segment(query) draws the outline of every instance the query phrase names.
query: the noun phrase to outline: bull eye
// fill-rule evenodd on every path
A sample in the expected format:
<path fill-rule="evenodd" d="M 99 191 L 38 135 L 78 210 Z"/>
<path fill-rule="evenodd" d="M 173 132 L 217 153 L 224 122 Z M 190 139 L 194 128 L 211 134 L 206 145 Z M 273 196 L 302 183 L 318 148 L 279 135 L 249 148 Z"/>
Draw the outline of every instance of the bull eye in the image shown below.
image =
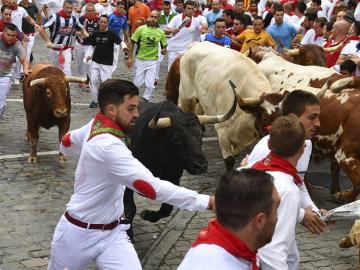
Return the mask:
<path fill-rule="evenodd" d="M 46 89 L 46 95 L 47 97 L 51 97 L 51 91 L 48 89 Z"/>

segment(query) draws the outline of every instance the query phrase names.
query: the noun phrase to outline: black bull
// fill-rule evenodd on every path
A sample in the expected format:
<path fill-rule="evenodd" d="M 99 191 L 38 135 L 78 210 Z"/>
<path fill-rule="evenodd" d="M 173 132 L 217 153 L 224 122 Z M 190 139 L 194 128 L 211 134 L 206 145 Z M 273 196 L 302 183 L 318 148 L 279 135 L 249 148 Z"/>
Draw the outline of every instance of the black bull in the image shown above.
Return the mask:
<path fill-rule="evenodd" d="M 136 122 L 135 127 L 131 135 L 131 149 L 134 156 L 157 177 L 171 182 L 178 186 L 184 169 L 191 174 L 197 175 L 206 172 L 208 163 L 202 151 L 202 137 L 204 130 L 203 124 L 208 124 L 226 120 L 230 118 L 235 111 L 237 103 L 235 95 L 232 108 L 225 115 L 212 117 L 206 116 L 198 116 L 193 113 L 184 112 L 175 105 L 170 102 L 165 102 L 161 104 L 156 104 L 145 102 L 140 103 L 140 115 Z M 140 214 L 142 218 L 151 222 L 157 222 L 160 218 L 169 217 L 174 206 L 163 203 L 159 211 L 145 210 Z M 132 221 L 136 213 L 136 207 L 133 196 L 133 190 L 126 188 L 124 196 L 124 207 L 126 218 Z M 161 128 L 153 126 L 165 119 L 169 119 L 171 124 Z M 153 121 L 153 125 L 149 124 Z M 214 118 L 218 119 L 216 122 Z"/>

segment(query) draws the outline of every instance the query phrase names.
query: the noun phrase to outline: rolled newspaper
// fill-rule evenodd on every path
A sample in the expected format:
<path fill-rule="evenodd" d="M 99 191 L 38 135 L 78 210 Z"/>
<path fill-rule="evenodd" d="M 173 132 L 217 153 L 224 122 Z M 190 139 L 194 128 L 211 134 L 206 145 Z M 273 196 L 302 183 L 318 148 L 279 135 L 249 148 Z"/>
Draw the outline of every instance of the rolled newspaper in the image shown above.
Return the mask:
<path fill-rule="evenodd" d="M 353 220 L 360 219 L 360 200 L 357 200 L 357 201 L 338 207 L 328 211 L 325 216 L 323 214 L 320 216 L 322 220 L 326 221 L 343 220 Z"/>
<path fill-rule="evenodd" d="M 182 22 L 178 28 L 176 29 L 181 30 L 184 26 L 185 28 L 185 25 L 192 19 L 189 17 L 185 17 L 182 21 Z M 174 35 L 177 33 L 173 34 Z"/>

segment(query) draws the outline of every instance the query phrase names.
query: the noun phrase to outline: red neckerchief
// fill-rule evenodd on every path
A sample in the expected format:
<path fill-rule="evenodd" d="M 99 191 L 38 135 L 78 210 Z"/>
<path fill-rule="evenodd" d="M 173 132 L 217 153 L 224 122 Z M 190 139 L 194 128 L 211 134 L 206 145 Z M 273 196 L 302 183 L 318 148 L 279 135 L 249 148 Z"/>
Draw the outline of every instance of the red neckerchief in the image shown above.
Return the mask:
<path fill-rule="evenodd" d="M 187 28 L 191 26 L 192 21 L 192 17 L 191 16 L 189 22 L 184 26 L 187 27 Z M 183 20 L 187 17 L 184 12 L 182 15 L 182 20 Z"/>
<path fill-rule="evenodd" d="M 242 241 L 236 237 L 228 230 L 215 219 L 210 221 L 207 227 L 201 230 L 196 240 L 192 245 L 192 247 L 196 247 L 197 245 L 204 244 L 214 244 L 223 248 L 229 253 L 238 258 L 243 259 L 252 263 L 252 270 L 258 270 L 260 269 L 257 265 L 256 253 L 250 250 L 246 244 Z"/>
<path fill-rule="evenodd" d="M 359 41 L 359 36 L 353 35 L 351 36 L 350 37 L 349 35 L 348 40 L 354 40 Z"/>
<path fill-rule="evenodd" d="M 202 11 L 198 9 L 194 12 L 194 17 L 196 17 L 200 15 L 202 15 Z"/>
<path fill-rule="evenodd" d="M 66 18 L 64 19 L 69 19 L 71 16 L 72 15 L 68 16 L 66 15 L 63 9 L 61 10 L 56 14 L 59 15 L 61 17 Z"/>
<path fill-rule="evenodd" d="M 6 23 L 5 24 L 4 20 L 0 19 L 0 32 L 4 32 L 5 27 Z"/>
<path fill-rule="evenodd" d="M 100 113 L 97 113 L 94 119 L 91 129 L 90 135 L 88 139 L 88 141 L 92 139 L 94 137 L 98 135 L 108 133 L 114 136 L 124 140 L 126 145 L 129 146 L 130 144 L 130 139 L 127 134 L 124 133 L 121 129 L 118 124 L 114 122 L 103 114 L 104 113 L 98 112 Z"/>
<path fill-rule="evenodd" d="M 117 10 L 116 9 L 113 13 L 117 16 L 120 16 L 118 17 L 123 16 L 125 15 L 123 14 L 122 14 Z"/>
<path fill-rule="evenodd" d="M 314 41 L 318 40 L 317 39 L 317 38 L 322 37 L 323 37 L 323 34 L 317 34 L 315 33 Z"/>
<path fill-rule="evenodd" d="M 87 14 L 85 14 L 84 17 L 85 19 L 91 22 L 93 21 L 97 21 L 98 19 L 99 18 L 95 15 L 90 16 Z"/>
<path fill-rule="evenodd" d="M 8 49 L 11 45 L 14 45 L 17 41 L 16 39 L 15 42 L 11 43 L 8 43 L 5 38 L 5 32 L 2 32 L 1 35 L 1 39 L 5 44 Z"/>
<path fill-rule="evenodd" d="M 264 171 L 278 171 L 292 176 L 295 184 L 299 186 L 302 182 L 301 178 L 297 174 L 297 169 L 289 162 L 281 157 L 277 155 L 272 152 L 270 152 L 270 153 L 267 157 L 262 160 L 255 163 L 252 167 L 252 168 Z"/>

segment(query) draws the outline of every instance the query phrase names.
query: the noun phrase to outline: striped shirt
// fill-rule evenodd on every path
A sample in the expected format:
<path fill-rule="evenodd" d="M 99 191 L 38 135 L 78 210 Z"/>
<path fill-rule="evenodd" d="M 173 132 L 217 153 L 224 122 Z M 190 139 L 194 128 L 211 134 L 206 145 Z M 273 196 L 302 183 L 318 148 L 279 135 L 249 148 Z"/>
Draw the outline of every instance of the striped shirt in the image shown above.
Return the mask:
<path fill-rule="evenodd" d="M 43 28 L 45 29 L 49 28 L 50 32 L 50 39 L 53 44 L 60 44 L 68 46 L 71 46 L 72 42 L 72 38 L 74 31 L 79 31 L 82 27 L 81 23 L 79 21 L 75 16 L 71 16 L 70 18 L 65 18 L 57 14 L 51 14 L 47 20 L 43 23 Z"/>

